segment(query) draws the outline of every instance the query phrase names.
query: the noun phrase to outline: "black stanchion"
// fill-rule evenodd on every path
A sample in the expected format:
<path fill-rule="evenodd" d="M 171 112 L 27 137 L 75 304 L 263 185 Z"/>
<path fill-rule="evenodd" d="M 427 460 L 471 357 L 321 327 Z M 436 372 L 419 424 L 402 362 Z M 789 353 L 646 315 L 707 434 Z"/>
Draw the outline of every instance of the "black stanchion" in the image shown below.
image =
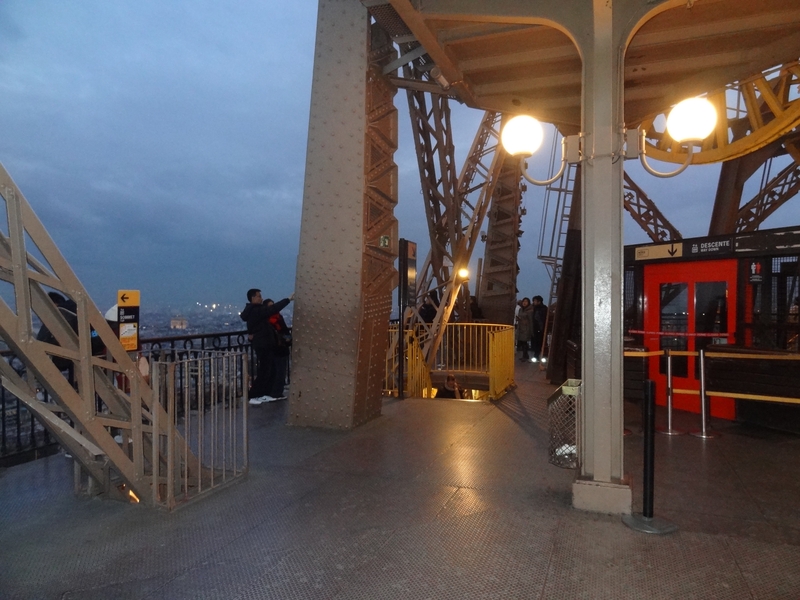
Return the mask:
<path fill-rule="evenodd" d="M 655 462 L 654 439 L 655 426 L 654 385 L 653 380 L 646 380 L 645 385 L 645 396 L 643 416 L 643 506 L 642 517 L 652 519 L 653 515 L 654 477 Z"/>
<path fill-rule="evenodd" d="M 623 515 L 622 520 L 629 527 L 640 532 L 658 534 L 666 534 L 676 531 L 678 527 L 666 520 L 653 517 L 654 480 L 655 458 L 654 442 L 655 438 L 655 383 L 651 379 L 645 382 L 643 413 L 643 436 L 644 440 L 643 461 L 643 512 L 630 515 Z"/>

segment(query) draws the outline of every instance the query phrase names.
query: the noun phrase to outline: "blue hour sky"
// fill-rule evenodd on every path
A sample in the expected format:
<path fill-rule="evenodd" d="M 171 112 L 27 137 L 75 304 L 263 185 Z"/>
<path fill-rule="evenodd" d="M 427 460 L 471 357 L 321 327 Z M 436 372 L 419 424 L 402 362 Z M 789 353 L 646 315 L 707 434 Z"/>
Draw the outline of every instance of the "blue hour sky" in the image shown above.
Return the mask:
<path fill-rule="evenodd" d="M 117 289 L 141 289 L 143 305 L 183 307 L 199 302 L 243 304 L 246 288 L 261 287 L 271 297 L 285 297 L 293 291 L 298 247 L 317 1 L 309 0 L 291 2 L 183 0 L 101 1 L 97 0 L 3 0 L 0 9 L 0 158 L 101 310 L 114 303 Z M 633 164 L 631 174 L 686 237 L 706 234 L 719 167 L 693 167 L 675 180 L 655 180 Z M 400 200 L 397 210 L 401 236 L 418 242 L 424 257 L 428 237 L 404 95 L 395 96 L 401 114 L 400 149 L 396 156 L 400 174 Z M 521 296 L 548 295 L 545 268 L 535 259 L 543 192 L 530 186 L 525 200 L 519 286 Z M 458 106 L 454 109 L 458 164 L 463 163 L 481 113 Z M 766 226 L 800 223 L 796 202 L 790 202 Z M 642 231 L 626 216 L 626 243 L 647 241 Z"/>

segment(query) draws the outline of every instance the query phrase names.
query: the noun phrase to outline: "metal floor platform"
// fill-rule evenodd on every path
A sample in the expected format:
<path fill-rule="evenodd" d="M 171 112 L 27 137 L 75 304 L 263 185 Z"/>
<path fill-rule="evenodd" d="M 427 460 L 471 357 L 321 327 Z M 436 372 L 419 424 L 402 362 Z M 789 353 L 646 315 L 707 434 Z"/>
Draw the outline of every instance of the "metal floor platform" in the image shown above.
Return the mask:
<path fill-rule="evenodd" d="M 246 480 L 170 514 L 139 506 L 72 496 L 72 462 L 62 454 L 0 471 L 0 597 L 4 600 L 243 599 L 528 598 L 650 598 L 800 599 L 800 437 L 712 421 L 723 436 L 713 440 L 656 436 L 655 515 L 677 523 L 680 531 L 666 536 L 643 535 L 626 527 L 618 517 L 585 513 L 570 508 L 573 472 L 548 464 L 546 399 L 553 390 L 535 364 L 518 365 L 516 390 L 496 404 L 424 399 L 386 400 L 382 417 L 349 433 L 283 427 L 287 403 L 265 404 L 251 409 L 251 472 Z M 627 405 L 626 470 L 633 475 L 635 510 L 641 510 L 641 438 L 638 406 Z M 697 415 L 677 414 L 676 425 L 696 426 Z"/>

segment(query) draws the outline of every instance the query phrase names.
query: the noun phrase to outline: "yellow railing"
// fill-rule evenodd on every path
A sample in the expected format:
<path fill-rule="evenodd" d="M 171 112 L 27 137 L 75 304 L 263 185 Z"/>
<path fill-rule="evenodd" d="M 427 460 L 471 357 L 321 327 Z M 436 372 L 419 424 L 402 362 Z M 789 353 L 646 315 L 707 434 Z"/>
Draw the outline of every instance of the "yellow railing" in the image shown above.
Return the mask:
<path fill-rule="evenodd" d="M 513 327 L 499 328 L 489 332 L 489 352 L 490 358 L 489 363 L 491 367 L 489 371 L 489 399 L 500 399 L 514 384 L 514 373 L 515 347 L 514 343 L 515 331 Z"/>
<path fill-rule="evenodd" d="M 433 390 L 428 367 L 417 337 L 414 330 L 409 329 L 405 331 L 404 350 L 405 354 L 404 375 L 404 393 L 411 397 L 433 397 Z M 398 325 L 390 325 L 390 343 L 387 355 L 384 382 L 384 394 L 396 396 L 399 390 L 398 381 L 399 376 L 398 361 Z"/>
<path fill-rule="evenodd" d="M 712 358 L 738 360 L 766 360 L 789 361 L 800 361 L 800 354 L 795 355 L 789 354 L 769 354 L 755 353 L 751 354 L 707 351 L 704 352 L 705 358 Z M 796 404 L 800 404 L 800 398 L 770 395 L 745 394 L 730 392 L 706 390 L 705 395 L 711 397 L 723 397 L 756 401 Z M 652 357 L 666 355 L 664 350 L 657 351 L 624 351 L 624 357 Z M 684 351 L 670 350 L 670 356 L 685 356 L 700 357 L 700 351 Z M 675 394 L 692 395 L 700 395 L 700 390 L 675 388 L 671 391 Z"/>
<path fill-rule="evenodd" d="M 432 397 L 432 385 L 429 371 L 421 348 L 416 337 L 412 331 L 407 331 L 405 343 L 406 365 L 406 383 L 405 390 L 408 395 L 412 397 Z"/>
<path fill-rule="evenodd" d="M 432 361 L 426 361 L 422 354 L 415 329 L 407 329 L 405 333 L 405 391 L 410 396 L 431 398 L 433 382 L 427 363 L 433 363 L 433 370 L 441 376 L 443 372 L 454 372 L 462 388 L 475 390 L 474 398 L 499 399 L 514 383 L 514 330 L 512 326 L 480 323 L 446 325 L 441 343 Z M 390 346 L 387 353 L 385 382 L 384 386 L 386 395 L 396 395 L 398 391 L 398 327 L 393 325 L 390 329 Z"/>

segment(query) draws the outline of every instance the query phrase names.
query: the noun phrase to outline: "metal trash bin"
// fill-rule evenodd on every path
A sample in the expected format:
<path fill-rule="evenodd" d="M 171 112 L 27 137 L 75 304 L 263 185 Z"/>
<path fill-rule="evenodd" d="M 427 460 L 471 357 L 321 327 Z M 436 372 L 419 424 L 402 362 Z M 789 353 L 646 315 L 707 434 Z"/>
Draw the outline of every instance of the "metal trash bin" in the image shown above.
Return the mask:
<path fill-rule="evenodd" d="M 548 398 L 547 403 L 549 422 L 549 462 L 557 467 L 574 469 L 578 467 L 578 445 L 579 441 L 578 432 L 579 414 L 581 402 L 581 379 L 569 379 Z"/>

